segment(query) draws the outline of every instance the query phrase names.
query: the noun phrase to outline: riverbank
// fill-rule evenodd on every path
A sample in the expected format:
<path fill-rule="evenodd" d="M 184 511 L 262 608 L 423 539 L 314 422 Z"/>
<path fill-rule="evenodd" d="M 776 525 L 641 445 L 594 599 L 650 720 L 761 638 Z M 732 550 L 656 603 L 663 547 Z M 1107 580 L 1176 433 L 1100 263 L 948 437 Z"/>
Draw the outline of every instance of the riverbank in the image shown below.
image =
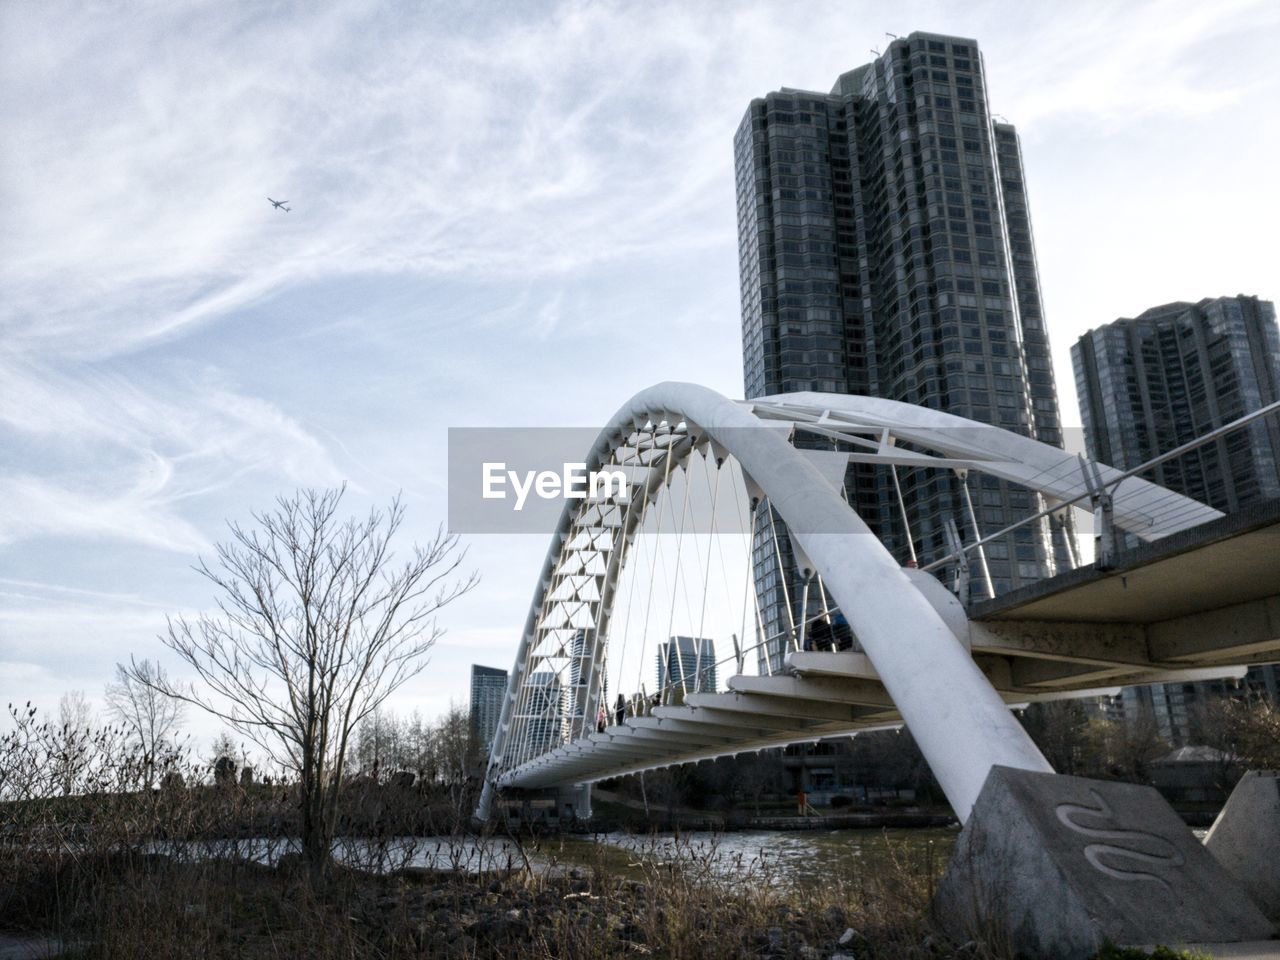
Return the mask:
<path fill-rule="evenodd" d="M 319 879 L 292 853 L 270 864 L 231 858 L 193 860 L 129 851 L 93 856 L 22 852 L 21 857 L 0 856 L 0 931 L 20 944 L 74 944 L 57 955 L 78 958 L 237 960 L 388 960 L 392 958 L 614 960 L 643 957 L 695 960 L 933 960 L 944 957 L 1007 960 L 998 943 L 951 940 L 932 923 L 929 905 L 950 851 L 946 835 L 921 842 L 920 834 L 945 831 L 863 831 L 860 836 L 836 832 L 798 834 L 800 860 L 813 869 L 801 872 L 777 844 L 750 855 L 733 843 L 746 836 L 602 837 L 590 842 L 563 836 L 524 846 L 507 841 L 476 861 L 509 866 L 477 870 L 412 867 L 377 873 L 337 865 Z M 1102 960 L 1143 960 L 1149 951 L 1108 949 Z M 1166 949 L 1154 954 L 1165 960 L 1195 960 Z M 457 837 L 458 846 L 478 842 Z"/>
<path fill-rule="evenodd" d="M 812 808 L 808 815 L 794 815 L 793 808 L 768 811 L 735 810 L 728 812 L 714 812 L 684 807 L 669 808 L 655 805 L 647 810 L 642 804 L 609 791 L 596 789 L 593 793 L 593 816 L 586 820 L 551 821 L 559 829 L 578 834 L 627 832 L 640 833 L 690 831 L 723 833 L 741 831 L 779 830 L 786 831 L 807 830 L 940 828 L 959 825 L 948 807 L 886 807 L 852 810 L 831 809 L 819 811 Z M 551 825 L 544 822 L 536 824 L 537 829 L 546 830 Z"/>
<path fill-rule="evenodd" d="M 626 831 L 639 833 L 685 831 L 728 833 L 734 832 L 771 830 L 775 831 L 865 829 L 919 829 L 958 826 L 955 817 L 949 813 L 905 810 L 885 813 L 834 813 L 825 815 L 728 817 L 722 816 L 687 814 L 671 817 L 652 817 L 644 819 L 597 817 L 584 821 L 569 821 L 564 827 L 569 833 L 592 834 Z"/>
<path fill-rule="evenodd" d="M 680 864 L 640 855 L 630 862 L 629 876 L 617 876 L 605 855 L 589 863 L 590 850 L 579 851 L 579 865 L 540 871 L 519 868 L 474 874 L 414 868 L 382 876 L 342 868 L 318 883 L 291 858 L 274 868 L 247 862 L 184 863 L 157 856 L 122 855 L 97 861 L 26 858 L 21 878 L 3 866 L 8 896 L 1 913 L 9 930 L 46 933 L 63 942 L 81 944 L 67 956 L 220 960 L 224 958 L 394 958 L 615 958 L 639 956 L 824 960 L 845 950 L 860 957 L 913 958 L 949 955 L 988 956 L 980 945 L 948 945 L 928 926 L 927 904 L 933 881 L 914 862 L 866 876 L 835 876 L 820 887 L 801 891 L 772 882 L 767 864 L 741 864 L 736 883 L 709 882 L 708 868 L 695 858 Z"/>
<path fill-rule="evenodd" d="M 958 828 L 959 823 L 949 807 L 901 807 L 854 810 L 823 810 L 800 816 L 784 813 L 751 813 L 740 810 L 723 813 L 684 808 L 673 810 L 658 808 L 646 811 L 638 804 L 622 802 L 613 795 L 593 797 L 593 817 L 583 820 L 540 820 L 529 823 L 512 822 L 507 826 L 511 832 L 529 835 L 563 832 L 580 835 L 627 832 L 638 834 L 658 832 L 705 832 L 724 833 L 771 830 L 780 831 L 891 830 Z M 1218 806 L 1192 805 L 1174 808 L 1176 812 L 1189 827 L 1201 829 L 1210 827 L 1220 810 Z"/>

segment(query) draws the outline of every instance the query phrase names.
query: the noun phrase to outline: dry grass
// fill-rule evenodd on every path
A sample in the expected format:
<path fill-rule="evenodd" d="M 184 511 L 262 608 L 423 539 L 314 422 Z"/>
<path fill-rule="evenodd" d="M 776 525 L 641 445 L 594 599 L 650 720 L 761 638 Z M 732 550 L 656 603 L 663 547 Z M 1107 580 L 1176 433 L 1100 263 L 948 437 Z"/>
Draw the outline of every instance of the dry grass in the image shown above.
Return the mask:
<path fill-rule="evenodd" d="M 873 871 L 833 875 L 801 889 L 791 885 L 765 859 L 728 861 L 712 846 L 624 852 L 604 844 L 576 843 L 570 860 L 551 842 L 534 849 L 499 838 L 474 838 L 457 831 L 458 821 L 422 822 L 422 795 L 369 783 L 352 788 L 346 829 L 361 840 L 338 851 L 345 863 L 321 879 L 289 856 L 263 864 L 262 838 L 285 844 L 294 831 L 292 794 L 286 786 L 214 785 L 177 755 L 157 764 L 129 754 L 112 731 L 59 731 L 15 712 L 16 729 L 0 739 L 0 927 L 53 934 L 79 946 L 74 955 L 97 958 L 317 958 L 623 958 L 827 958 L 838 952 L 857 957 L 914 958 L 956 955 L 928 926 L 927 909 L 941 864 L 903 846 L 891 847 Z M 420 830 L 454 829 L 434 861 L 445 869 L 403 869 L 422 849 L 396 838 L 408 825 Z M 966 956 L 991 955 L 978 945 L 967 945 Z"/>
<path fill-rule="evenodd" d="M 643 857 L 631 864 L 632 878 L 618 878 L 605 863 L 533 873 L 523 869 L 476 874 L 408 870 L 385 876 L 342 870 L 319 886 L 304 872 L 227 861 L 184 863 L 152 857 L 118 859 L 47 874 L 39 887 L 48 901 L 44 915 L 63 939 L 84 943 L 81 956 L 147 958 L 483 958 L 604 958 L 646 956 L 718 960 L 745 957 L 827 958 L 839 950 L 858 957 L 915 958 L 955 955 L 953 949 L 929 931 L 925 918 L 931 879 L 912 872 L 882 874 L 870 879 L 837 878 L 823 887 L 797 890 L 780 885 L 756 864 L 734 877 L 712 869 L 707 859 L 692 861 L 687 869 Z M 838 941 L 850 927 L 857 932 L 842 947 Z M 984 955 L 973 945 L 968 955 Z"/>

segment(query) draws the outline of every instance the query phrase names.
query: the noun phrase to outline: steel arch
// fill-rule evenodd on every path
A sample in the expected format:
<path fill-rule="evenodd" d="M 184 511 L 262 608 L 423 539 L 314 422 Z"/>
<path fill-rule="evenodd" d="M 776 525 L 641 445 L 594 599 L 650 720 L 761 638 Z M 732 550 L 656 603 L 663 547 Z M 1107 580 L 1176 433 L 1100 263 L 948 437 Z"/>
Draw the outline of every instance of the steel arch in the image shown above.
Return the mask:
<path fill-rule="evenodd" d="M 1051 768 L 943 618 L 805 452 L 794 448 L 781 430 L 761 428 L 787 420 L 808 430 L 831 430 L 843 438 L 880 432 L 881 442 L 853 459 L 980 469 L 1063 500 L 1080 493 L 1084 482 L 1071 479 L 1075 458 L 1061 450 L 998 428 L 894 401 L 824 394 L 794 394 L 738 403 L 698 384 L 662 383 L 638 393 L 613 416 L 585 458 L 588 471 L 600 469 L 635 430 L 663 422 L 687 425 L 684 438 L 668 431 L 666 467 L 697 445 L 709 443 L 733 455 L 750 481 L 771 503 L 847 618 L 898 711 L 912 732 L 957 815 L 964 821 L 992 765 L 1050 772 Z M 485 820 L 495 785 L 518 785 L 534 764 L 511 765 L 507 752 L 512 720 L 548 596 L 556 584 L 557 568 L 587 504 L 568 502 L 563 511 L 535 589 L 491 753 L 478 815 Z M 1116 500 L 1116 524 L 1146 539 L 1166 534 L 1155 505 L 1168 503 L 1170 492 L 1144 481 L 1130 480 Z M 612 551 L 593 603 L 598 614 L 589 660 L 597 670 L 617 576 L 642 510 L 614 527 Z M 885 448 L 888 434 L 943 452 L 943 460 Z M 1186 527 L 1218 513 L 1180 497 Z M 649 473 L 639 503 L 646 504 L 659 492 L 662 477 Z M 578 704 L 579 715 L 592 716 L 594 701 Z"/>

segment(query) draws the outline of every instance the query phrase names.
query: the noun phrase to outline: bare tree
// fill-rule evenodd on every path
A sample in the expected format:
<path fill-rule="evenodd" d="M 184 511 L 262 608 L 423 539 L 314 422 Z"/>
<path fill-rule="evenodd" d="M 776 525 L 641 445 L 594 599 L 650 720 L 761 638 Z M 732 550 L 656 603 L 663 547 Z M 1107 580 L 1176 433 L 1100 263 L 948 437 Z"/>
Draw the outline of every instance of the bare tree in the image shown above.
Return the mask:
<path fill-rule="evenodd" d="M 221 757 L 227 757 L 233 760 L 239 760 L 242 750 L 230 732 L 224 729 L 211 741 L 210 753 L 208 757 L 208 761 L 211 768 Z"/>
<path fill-rule="evenodd" d="M 58 721 L 60 725 L 75 728 L 85 728 L 91 725 L 92 717 L 92 711 L 82 690 L 71 690 L 61 696 L 58 708 L 59 714 Z"/>
<path fill-rule="evenodd" d="M 358 730 L 353 758 L 357 769 L 360 773 L 377 778 L 393 773 L 405 765 L 402 729 L 402 724 L 394 713 L 384 710 L 376 710 L 363 722 Z"/>
<path fill-rule="evenodd" d="M 82 690 L 72 690 L 63 694 L 59 701 L 54 757 L 64 795 L 71 795 L 77 781 L 87 764 L 92 733 L 91 728 L 92 712 Z"/>
<path fill-rule="evenodd" d="M 1161 739 L 1154 714 L 1150 708 L 1143 708 L 1133 717 L 1120 721 L 1111 721 L 1099 718 L 1090 721 L 1085 730 L 1085 774 L 1140 783 L 1150 783 L 1150 763 L 1170 749 L 1169 744 Z"/>
<path fill-rule="evenodd" d="M 175 746 L 172 741 L 183 718 L 184 707 L 181 701 L 164 694 L 160 689 L 170 682 L 163 668 L 149 660 L 143 660 L 132 667 L 139 679 L 121 663 L 117 665 L 116 680 L 106 686 L 104 694 L 108 714 L 124 727 L 129 737 L 141 752 L 145 771 L 145 787 L 151 789 L 155 769 L 164 753 Z"/>
<path fill-rule="evenodd" d="M 298 779 L 303 855 L 318 872 L 329 862 L 344 774 L 343 765 L 355 729 L 397 689 L 426 666 L 425 654 L 444 631 L 435 621 L 436 612 L 474 586 L 477 577 L 456 575 L 464 556 L 456 538 L 439 529 L 432 541 L 397 563 L 390 543 L 402 525 L 404 510 L 397 497 L 385 511 L 374 509 L 363 519 L 339 519 L 343 489 L 279 497 L 273 511 L 254 514 L 256 530 L 230 523 L 231 541 L 218 545 L 214 564 L 201 560 L 197 570 L 219 589 L 218 614 L 172 620 L 162 640 L 195 672 L 207 689 L 152 681 L 157 689 L 207 710 L 257 745 Z M 136 666 L 129 672 L 142 683 Z"/>
<path fill-rule="evenodd" d="M 1219 752 L 1217 778 L 1222 789 L 1229 789 L 1247 769 L 1280 769 L 1280 709 L 1260 697 L 1224 698 L 1209 701 L 1199 707 L 1196 717 L 1196 734 L 1200 742 Z"/>
<path fill-rule="evenodd" d="M 1082 769 L 1089 746 L 1088 719 L 1084 706 L 1078 699 L 1031 703 L 1021 716 L 1023 725 L 1056 772 L 1074 776 Z"/>
<path fill-rule="evenodd" d="M 439 720 L 434 730 L 434 743 L 436 752 L 438 775 L 448 790 L 450 801 L 455 813 L 460 816 L 470 797 L 467 791 L 469 770 L 476 756 L 475 736 L 468 709 L 452 702 L 449 709 Z"/>

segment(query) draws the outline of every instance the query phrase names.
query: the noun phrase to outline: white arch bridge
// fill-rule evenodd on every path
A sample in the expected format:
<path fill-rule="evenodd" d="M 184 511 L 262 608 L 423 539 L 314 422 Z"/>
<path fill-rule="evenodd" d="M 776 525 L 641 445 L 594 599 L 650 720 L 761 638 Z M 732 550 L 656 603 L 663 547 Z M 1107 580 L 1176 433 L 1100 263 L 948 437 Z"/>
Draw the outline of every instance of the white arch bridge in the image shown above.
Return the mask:
<path fill-rule="evenodd" d="M 1280 520 L 1275 509 L 1230 517 L 1162 487 L 1005 430 L 911 405 L 856 396 L 798 393 L 737 403 L 696 384 L 664 383 L 640 392 L 619 410 L 585 457 L 587 470 L 625 473 L 625 487 L 566 502 L 533 596 L 492 747 L 478 817 L 488 819 L 495 789 L 575 786 L 641 770 L 907 724 L 960 820 L 967 818 L 992 765 L 1051 772 L 1050 766 L 1011 713 L 1009 706 L 1143 683 L 1242 675 L 1247 664 L 1280 659 Z M 897 484 L 899 471 L 941 471 L 957 478 L 970 509 L 947 530 L 954 552 L 935 564 L 966 599 L 970 556 L 977 577 L 1010 530 L 982 530 L 969 496 L 969 474 L 996 478 L 1029 492 L 1023 525 L 1047 537 L 1051 521 L 1078 505 L 1095 511 L 1099 561 L 984 602 L 964 603 L 928 571 L 902 567 L 845 500 L 844 477 L 849 463 L 881 465 Z M 785 635 L 768 637 L 755 584 L 767 563 L 786 590 L 778 538 L 759 535 L 776 517 L 785 523 L 804 597 L 788 599 Z M 846 651 L 829 642 L 832 622 L 846 623 L 855 642 Z M 764 655 L 780 643 L 787 653 L 782 663 Z M 703 655 L 712 634 L 722 658 Z M 650 663 L 658 669 L 654 689 L 644 679 Z"/>

